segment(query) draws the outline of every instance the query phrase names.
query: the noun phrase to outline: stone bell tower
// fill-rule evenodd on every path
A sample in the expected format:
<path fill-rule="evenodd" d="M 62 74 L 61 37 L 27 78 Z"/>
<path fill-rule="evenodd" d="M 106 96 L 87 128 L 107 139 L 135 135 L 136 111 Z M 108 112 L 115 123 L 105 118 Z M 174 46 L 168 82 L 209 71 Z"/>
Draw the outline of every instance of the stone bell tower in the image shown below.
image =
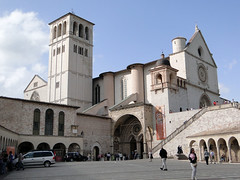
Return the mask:
<path fill-rule="evenodd" d="M 48 80 L 48 101 L 50 102 L 71 105 L 76 106 L 80 106 L 82 110 L 86 109 L 92 105 L 92 74 L 93 40 L 93 28 L 94 24 L 72 13 L 69 13 L 61 17 L 50 23 L 49 22 L 50 30 L 49 59 Z"/>

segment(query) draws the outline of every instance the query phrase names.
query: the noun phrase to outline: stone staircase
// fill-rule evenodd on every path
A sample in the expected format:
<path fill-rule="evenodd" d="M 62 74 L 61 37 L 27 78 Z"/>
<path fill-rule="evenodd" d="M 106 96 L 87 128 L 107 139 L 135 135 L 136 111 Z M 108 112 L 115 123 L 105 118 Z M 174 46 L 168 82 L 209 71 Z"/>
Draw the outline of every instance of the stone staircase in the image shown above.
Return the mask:
<path fill-rule="evenodd" d="M 236 103 L 237 102 L 233 103 L 225 104 L 220 105 L 207 107 L 202 109 L 199 111 L 193 116 L 188 120 L 183 123 L 185 124 L 183 124 L 169 135 L 166 139 L 163 140 L 154 147 L 153 146 L 152 152 L 153 154 L 160 150 L 160 148 L 166 144 L 170 141 L 185 129 L 189 126 L 200 117 L 208 111 L 218 110 L 221 109 L 232 108 L 232 107 L 236 108 L 240 110 L 240 103 Z"/>
<path fill-rule="evenodd" d="M 153 154 L 158 151 L 159 151 L 159 149 L 170 141 L 175 137 L 181 132 L 185 129 L 201 116 L 208 111 L 208 108 L 204 108 L 199 111 L 193 116 L 188 120 L 183 123 L 185 124 L 183 124 L 169 135 L 169 136 L 156 145 L 152 150 Z"/>

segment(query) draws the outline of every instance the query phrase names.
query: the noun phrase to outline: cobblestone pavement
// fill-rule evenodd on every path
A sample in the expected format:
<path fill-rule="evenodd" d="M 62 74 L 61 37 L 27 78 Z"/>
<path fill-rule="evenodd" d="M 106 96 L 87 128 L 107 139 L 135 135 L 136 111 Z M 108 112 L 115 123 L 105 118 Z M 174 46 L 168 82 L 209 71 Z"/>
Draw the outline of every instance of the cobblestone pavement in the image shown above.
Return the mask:
<path fill-rule="evenodd" d="M 32 167 L 28 167 L 23 171 L 13 171 L 4 176 L 0 176 L 0 179 L 9 180 L 17 180 L 15 179 L 24 180 L 76 180 L 129 180 L 184 180 L 191 179 L 191 169 L 190 165 L 188 161 L 181 161 L 170 159 L 167 160 L 168 171 L 160 171 L 161 159 L 153 159 L 153 162 L 149 162 L 146 158 L 142 160 L 116 161 L 88 162 L 61 162 L 54 165 L 48 168 L 41 166 Z M 198 163 L 197 172 L 198 180 L 240 180 L 240 164 L 209 164 L 208 166 L 204 163 Z"/>

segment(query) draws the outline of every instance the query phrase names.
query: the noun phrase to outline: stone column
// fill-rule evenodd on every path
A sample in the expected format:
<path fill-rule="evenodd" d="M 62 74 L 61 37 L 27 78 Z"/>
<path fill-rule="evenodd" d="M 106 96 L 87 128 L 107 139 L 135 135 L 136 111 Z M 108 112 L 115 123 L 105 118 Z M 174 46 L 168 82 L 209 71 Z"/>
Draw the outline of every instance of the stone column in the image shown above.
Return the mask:
<path fill-rule="evenodd" d="M 146 128 L 144 124 L 143 131 L 143 146 L 144 150 L 143 154 L 143 158 L 146 159 L 148 158 L 147 147 L 146 134 Z"/>
<path fill-rule="evenodd" d="M 197 157 L 201 157 L 198 159 L 201 161 L 204 159 L 202 159 L 201 146 L 199 148 L 199 156 Z"/>
<path fill-rule="evenodd" d="M 139 157 L 140 155 L 141 149 L 141 145 L 139 141 L 135 142 L 137 143 L 137 150 Z"/>
<path fill-rule="evenodd" d="M 217 159 L 219 163 L 220 161 L 220 151 L 218 145 L 217 147 Z"/>
<path fill-rule="evenodd" d="M 231 149 L 229 145 L 228 150 L 229 162 L 229 163 L 233 163 L 232 162 Z"/>

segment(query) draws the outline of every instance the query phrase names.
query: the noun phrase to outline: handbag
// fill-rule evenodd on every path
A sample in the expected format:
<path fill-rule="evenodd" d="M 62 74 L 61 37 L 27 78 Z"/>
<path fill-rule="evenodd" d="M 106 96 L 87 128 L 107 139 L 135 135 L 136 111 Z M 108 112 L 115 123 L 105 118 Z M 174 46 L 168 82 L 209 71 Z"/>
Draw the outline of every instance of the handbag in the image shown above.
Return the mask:
<path fill-rule="evenodd" d="M 197 167 L 197 161 L 196 163 L 192 163 L 193 165 L 193 167 Z"/>

